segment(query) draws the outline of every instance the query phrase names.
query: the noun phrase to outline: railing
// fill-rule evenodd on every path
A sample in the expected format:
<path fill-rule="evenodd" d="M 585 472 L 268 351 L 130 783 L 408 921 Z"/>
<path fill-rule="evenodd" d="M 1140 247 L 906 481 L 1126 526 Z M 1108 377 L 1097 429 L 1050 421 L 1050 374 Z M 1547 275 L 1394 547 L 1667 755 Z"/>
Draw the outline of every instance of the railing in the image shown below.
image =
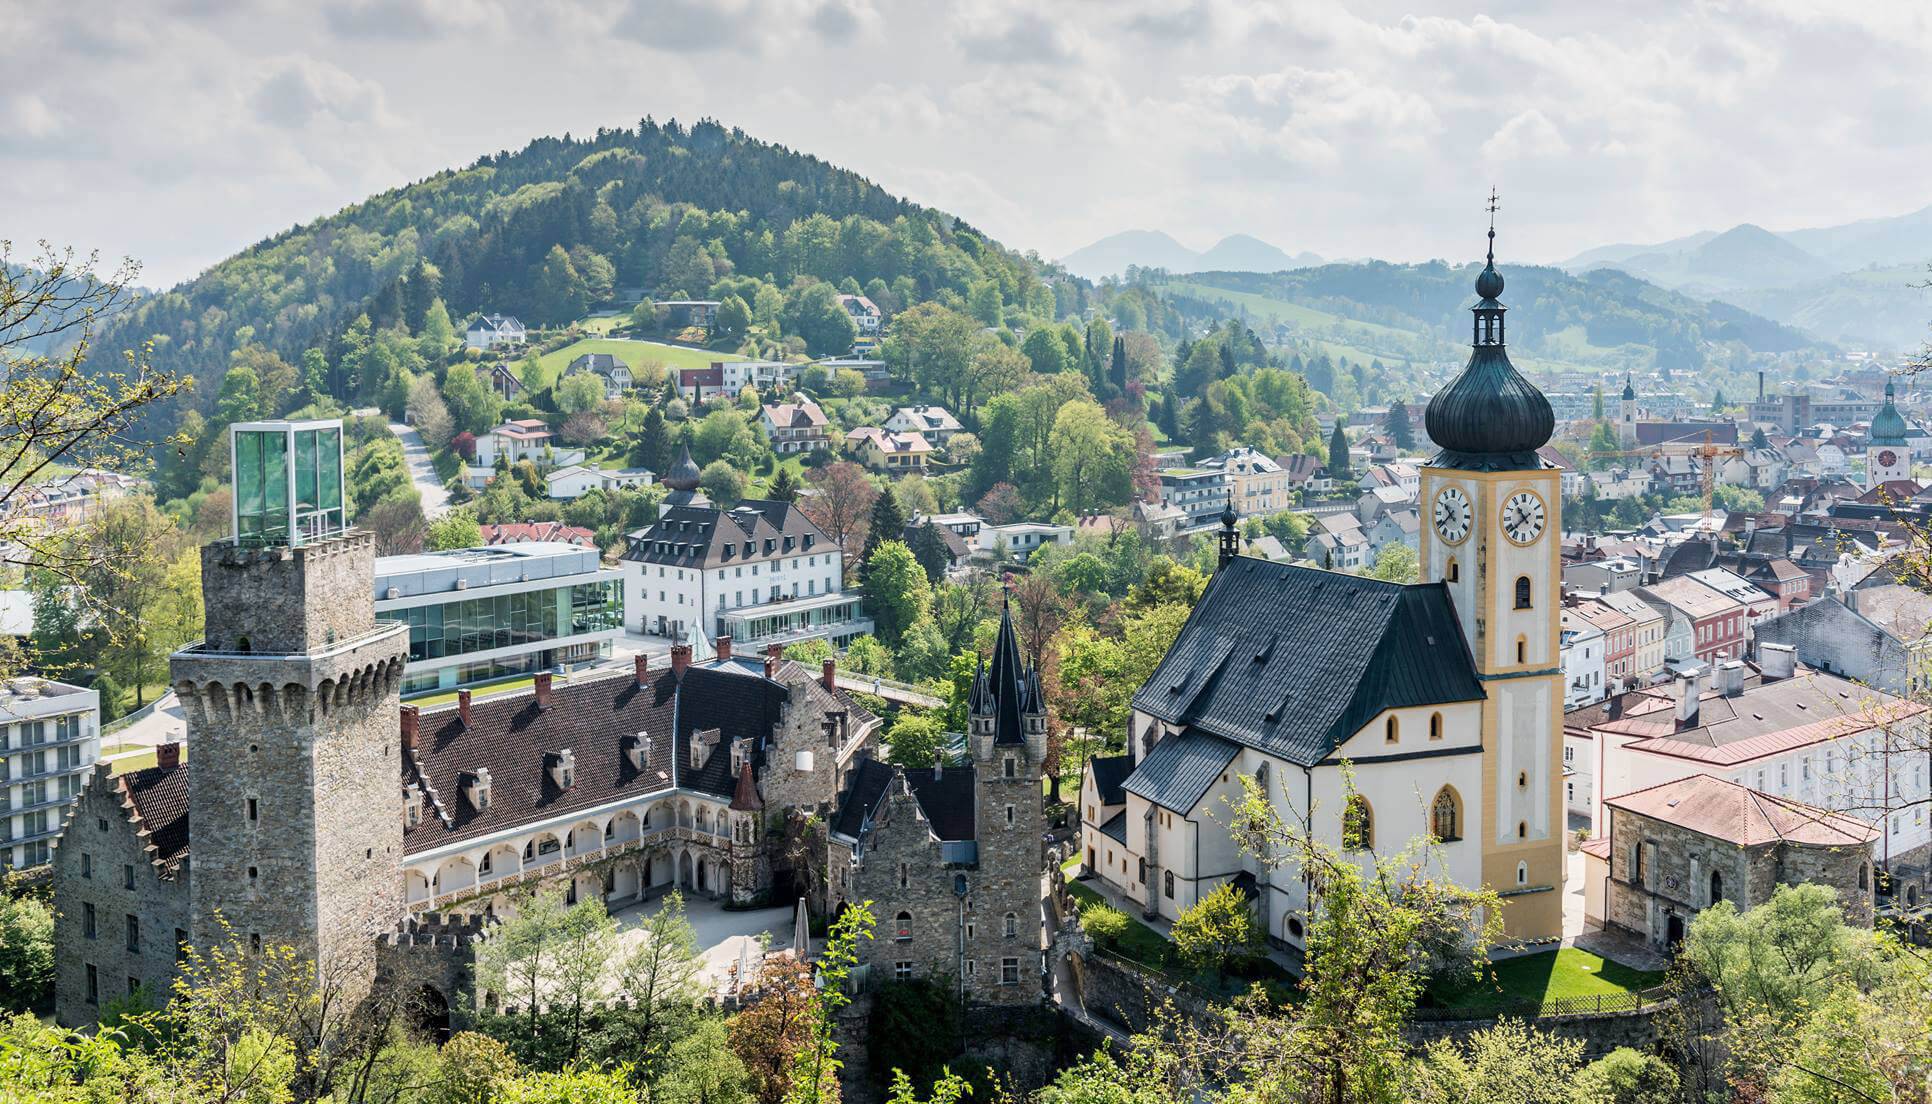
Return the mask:
<path fill-rule="evenodd" d="M 102 736 L 110 735 L 123 729 L 152 714 L 168 696 L 168 692 L 164 692 L 161 696 L 143 706 L 101 726 L 99 731 Z"/>
<path fill-rule="evenodd" d="M 406 904 L 410 913 L 428 912 L 474 898 L 503 891 L 577 870 L 596 862 L 672 842 L 685 842 L 721 848 L 730 844 L 729 836 L 680 825 L 668 825 L 657 828 L 646 828 L 639 838 L 613 842 L 597 849 L 566 856 L 562 852 L 515 872 L 480 880 L 468 886 L 436 894 Z"/>
<path fill-rule="evenodd" d="M 1516 999 L 1463 1007 L 1435 1008 L 1418 1007 L 1411 1012 L 1413 1020 L 1434 1022 L 1486 1020 L 1508 1017 L 1530 1019 L 1577 1015 L 1608 1015 L 1633 1013 L 1666 1002 L 1676 994 L 1667 986 L 1656 986 L 1648 989 L 1543 1000 Z"/>

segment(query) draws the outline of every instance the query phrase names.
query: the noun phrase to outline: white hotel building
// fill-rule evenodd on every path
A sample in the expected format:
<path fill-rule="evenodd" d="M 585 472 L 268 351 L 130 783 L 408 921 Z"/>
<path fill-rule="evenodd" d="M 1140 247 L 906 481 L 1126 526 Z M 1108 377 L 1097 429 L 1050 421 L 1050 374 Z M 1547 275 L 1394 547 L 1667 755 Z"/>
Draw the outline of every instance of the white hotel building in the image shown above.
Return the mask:
<path fill-rule="evenodd" d="M 861 596 L 842 592 L 842 555 L 837 545 L 792 504 L 754 499 L 727 511 L 714 506 L 696 490 L 698 471 L 687 452 L 662 483 L 671 488 L 655 524 L 633 533 L 621 561 L 627 626 L 642 634 L 701 641 L 729 635 L 741 649 L 824 637 L 839 645 L 873 630 L 873 623 L 863 612 Z"/>

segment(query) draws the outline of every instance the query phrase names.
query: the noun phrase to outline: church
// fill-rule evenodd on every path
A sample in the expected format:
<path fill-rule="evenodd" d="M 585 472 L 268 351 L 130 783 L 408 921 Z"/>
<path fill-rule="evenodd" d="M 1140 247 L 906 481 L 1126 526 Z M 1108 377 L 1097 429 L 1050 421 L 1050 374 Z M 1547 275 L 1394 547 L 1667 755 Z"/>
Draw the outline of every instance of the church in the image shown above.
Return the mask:
<path fill-rule="evenodd" d="M 1220 566 L 1164 659 L 1133 698 L 1127 753 L 1090 761 L 1081 786 L 1082 864 L 1151 916 L 1170 919 L 1230 881 L 1251 895 L 1275 945 L 1304 948 L 1311 899 L 1301 871 L 1244 854 L 1232 821 L 1244 777 L 1254 779 L 1285 823 L 1304 826 L 1325 845 L 1369 859 L 1425 840 L 1432 875 L 1463 885 L 1486 885 L 1503 897 L 1506 937 L 1530 941 L 1561 936 L 1565 822 L 1561 788 L 1562 692 L 1560 661 L 1559 472 L 1537 455 L 1555 428 L 1549 401 L 1512 366 L 1506 352 L 1502 276 L 1494 266 L 1492 227 L 1490 258 L 1475 282 L 1472 355 L 1463 371 L 1431 400 L 1424 417 L 1428 436 L 1440 449 L 1422 470 L 1420 580 L 1409 586 L 1238 555 L 1232 516 L 1225 517 Z"/>

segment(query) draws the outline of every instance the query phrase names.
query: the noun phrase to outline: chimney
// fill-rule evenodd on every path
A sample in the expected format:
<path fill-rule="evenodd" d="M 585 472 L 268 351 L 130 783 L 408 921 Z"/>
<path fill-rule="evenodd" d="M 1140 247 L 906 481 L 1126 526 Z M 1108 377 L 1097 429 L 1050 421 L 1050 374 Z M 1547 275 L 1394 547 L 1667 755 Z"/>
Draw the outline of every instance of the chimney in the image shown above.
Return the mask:
<path fill-rule="evenodd" d="M 636 684 L 641 687 L 647 685 L 650 660 L 647 654 L 641 652 L 634 657 L 634 671 Z"/>
<path fill-rule="evenodd" d="M 1623 696 L 1621 692 L 1610 695 L 1607 703 L 1606 720 L 1615 720 L 1620 719 L 1623 713 Z"/>
<path fill-rule="evenodd" d="M 822 661 L 821 676 L 822 685 L 828 690 L 836 690 L 836 661 L 832 658 L 827 658 Z"/>
<path fill-rule="evenodd" d="M 467 731 L 472 727 L 472 715 L 471 711 L 473 695 L 471 689 L 460 689 L 457 693 L 457 698 L 459 713 L 459 717 L 463 727 Z"/>
<path fill-rule="evenodd" d="M 933 768 L 932 775 L 934 781 L 942 780 L 944 776 L 944 770 L 943 759 L 936 756 Z"/>
<path fill-rule="evenodd" d="M 1761 673 L 1765 680 L 1782 680 L 1794 677 L 1796 664 L 1795 647 L 1789 644 L 1777 643 L 1760 643 L 1759 648 L 1759 657 Z"/>
<path fill-rule="evenodd" d="M 537 705 L 540 711 L 549 708 L 552 688 L 552 674 L 546 671 L 537 673 L 534 677 L 534 687 Z"/>
<path fill-rule="evenodd" d="M 692 650 L 690 644 L 681 643 L 672 645 L 671 652 L 672 669 L 674 676 L 681 678 L 691 662 Z"/>
<path fill-rule="evenodd" d="M 177 740 L 159 744 L 156 748 L 157 766 L 170 769 L 178 767 L 181 761 L 182 744 Z"/>
<path fill-rule="evenodd" d="M 1760 403 L 1765 399 L 1765 372 L 1760 369 L 1757 373 L 1758 389 L 1757 398 Z"/>
<path fill-rule="evenodd" d="M 1700 709 L 1700 679 L 1694 674 L 1680 674 L 1676 676 L 1674 688 L 1676 696 L 1676 720 L 1678 728 L 1688 728 L 1697 726 Z"/>
<path fill-rule="evenodd" d="M 729 661 L 732 657 L 732 639 L 729 634 L 722 634 L 716 637 L 715 648 L 716 657 L 719 662 Z"/>
<path fill-rule="evenodd" d="M 765 678 L 775 681 L 780 661 L 779 657 L 767 654 L 764 658 L 763 665 Z"/>
<path fill-rule="evenodd" d="M 419 728 L 419 709 L 413 705 L 403 705 L 400 709 L 402 746 L 407 749 L 413 750 L 418 746 Z"/>
<path fill-rule="evenodd" d="M 1733 659 L 1720 664 L 1719 675 L 1721 690 L 1725 697 L 1732 698 L 1742 695 L 1744 680 L 1744 665 L 1741 661 Z"/>

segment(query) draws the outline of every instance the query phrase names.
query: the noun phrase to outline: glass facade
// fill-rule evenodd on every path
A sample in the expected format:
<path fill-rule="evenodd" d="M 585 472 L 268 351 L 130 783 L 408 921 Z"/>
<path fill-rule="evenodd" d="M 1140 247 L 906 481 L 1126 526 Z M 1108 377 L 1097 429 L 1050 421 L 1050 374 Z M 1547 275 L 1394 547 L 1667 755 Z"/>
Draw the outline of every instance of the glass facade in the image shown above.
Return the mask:
<path fill-rule="evenodd" d="M 401 610 L 386 616 L 407 622 L 410 629 L 410 662 L 435 659 L 500 648 L 530 645 L 564 637 L 622 628 L 622 583 L 614 580 L 462 600 Z"/>
<path fill-rule="evenodd" d="M 342 444 L 340 423 L 253 423 L 232 428 L 236 538 L 240 543 L 262 545 L 299 544 L 341 531 L 347 526 L 343 504 Z"/>

